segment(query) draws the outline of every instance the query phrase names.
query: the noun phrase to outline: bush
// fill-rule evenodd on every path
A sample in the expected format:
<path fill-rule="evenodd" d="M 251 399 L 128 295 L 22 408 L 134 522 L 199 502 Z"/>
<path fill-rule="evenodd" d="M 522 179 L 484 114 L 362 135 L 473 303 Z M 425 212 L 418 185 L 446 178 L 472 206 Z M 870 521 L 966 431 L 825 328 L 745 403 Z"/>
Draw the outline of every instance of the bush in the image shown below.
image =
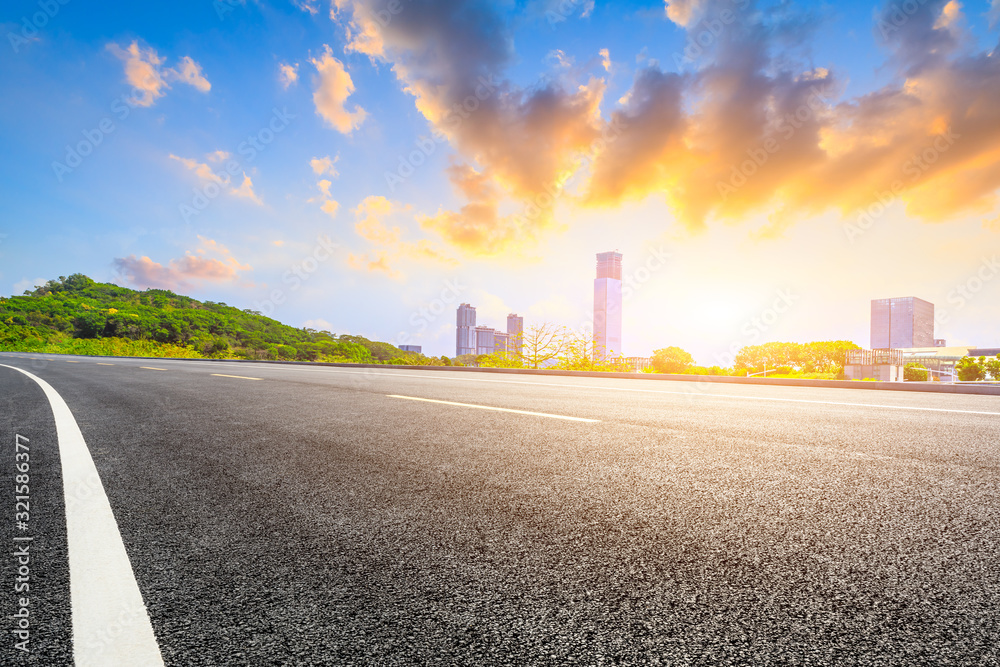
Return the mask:
<path fill-rule="evenodd" d="M 917 362 L 910 362 L 905 365 L 904 370 L 904 381 L 913 381 L 922 382 L 928 380 L 928 370 Z"/>

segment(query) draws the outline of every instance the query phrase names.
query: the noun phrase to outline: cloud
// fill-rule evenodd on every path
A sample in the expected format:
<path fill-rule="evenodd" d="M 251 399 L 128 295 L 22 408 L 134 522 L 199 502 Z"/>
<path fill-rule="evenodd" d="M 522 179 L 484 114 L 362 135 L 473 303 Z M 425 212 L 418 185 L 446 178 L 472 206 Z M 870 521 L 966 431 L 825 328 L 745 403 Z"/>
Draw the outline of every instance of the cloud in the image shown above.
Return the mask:
<path fill-rule="evenodd" d="M 423 229 L 439 234 L 449 243 L 469 255 L 489 256 L 514 252 L 531 239 L 532 228 L 548 226 L 551 222 L 551 213 L 548 207 L 536 207 L 536 215 L 543 220 L 522 214 L 500 215 L 500 206 L 503 200 L 502 194 L 494 182 L 485 175 L 466 164 L 452 164 L 447 171 L 452 184 L 469 202 L 457 211 L 439 210 L 435 215 L 420 217 L 420 224 Z"/>
<path fill-rule="evenodd" d="M 239 187 L 232 186 L 233 178 L 225 171 L 216 172 L 206 163 L 202 163 L 190 158 L 184 158 L 170 153 L 170 158 L 178 161 L 195 174 L 201 181 L 216 183 L 224 191 L 231 195 L 248 199 L 258 205 L 264 204 L 254 191 L 251 178 L 244 172 L 243 179 Z M 207 155 L 206 159 L 215 162 L 220 162 L 228 158 L 230 154 L 224 151 L 216 151 Z"/>
<path fill-rule="evenodd" d="M 451 266 L 458 264 L 455 260 L 445 254 L 426 238 L 414 242 L 403 240 L 404 229 L 398 225 L 389 223 L 388 220 L 410 213 L 410 207 L 388 199 L 382 196 L 367 196 L 353 211 L 355 218 L 355 232 L 372 247 L 368 253 L 351 253 L 348 258 L 348 265 L 357 270 L 385 273 L 395 279 L 401 279 L 403 274 L 399 267 L 403 262 L 414 260 L 424 261 Z"/>
<path fill-rule="evenodd" d="M 665 0 L 665 7 L 666 14 L 669 19 L 681 27 L 689 27 L 702 14 L 704 7 L 708 3 L 703 0 Z"/>
<path fill-rule="evenodd" d="M 298 63 L 293 64 L 279 64 L 279 79 L 284 89 L 288 89 L 292 85 L 298 81 Z"/>
<path fill-rule="evenodd" d="M 310 161 L 310 165 L 316 175 L 321 175 L 327 174 L 334 178 L 340 175 L 334 165 L 339 161 L 339 155 L 331 159 L 328 155 L 322 158 L 314 158 Z"/>
<path fill-rule="evenodd" d="M 326 213 L 332 217 L 336 216 L 340 206 L 338 202 L 332 199 L 327 199 L 322 203 L 321 210 Z"/>
<path fill-rule="evenodd" d="M 605 71 L 610 73 L 612 64 L 611 62 L 609 49 L 605 48 L 599 49 L 599 54 L 601 57 L 602 62 L 602 66 L 605 70 Z"/>
<path fill-rule="evenodd" d="M 352 112 L 345 108 L 346 100 L 356 89 L 342 62 L 333 57 L 329 46 L 325 46 L 324 55 L 310 60 L 319 72 L 313 97 L 317 112 L 328 124 L 343 134 L 350 134 L 362 124 L 366 116 L 366 111 L 356 104 Z"/>
<path fill-rule="evenodd" d="M 467 163 L 479 165 L 483 177 L 493 181 L 500 196 L 523 204 L 549 192 L 556 191 L 576 166 L 576 160 L 599 138 L 603 123 L 599 114 L 606 83 L 597 77 L 571 84 L 543 81 L 527 90 L 501 78 L 504 69 L 514 61 L 511 33 L 496 4 L 485 0 L 459 1 L 410 0 L 400 12 L 390 14 L 385 0 L 338 0 L 336 15 L 351 38 L 366 35 L 365 47 L 355 49 L 389 63 L 406 92 L 413 96 L 416 106 L 438 134 L 444 135 Z M 470 208 L 449 215 L 443 211 L 439 217 L 450 230 L 483 207 L 470 201 Z M 477 214 L 475 224 L 485 232 L 492 221 L 502 225 L 501 218 Z M 536 216 L 527 223 L 542 229 L 552 221 L 550 216 Z M 392 20 L 377 20 L 389 14 Z"/>
<path fill-rule="evenodd" d="M 253 185 L 250 177 L 244 173 L 244 178 L 241 187 L 230 190 L 230 193 L 236 196 L 246 198 L 252 201 L 258 205 L 263 205 L 263 203 L 253 190 Z"/>
<path fill-rule="evenodd" d="M 860 97 L 837 101 L 844 84 L 834 71 L 800 67 L 782 46 L 811 30 L 811 17 L 791 14 L 770 17 L 748 9 L 727 27 L 689 75 L 670 74 L 653 65 L 641 71 L 611 119 L 621 121 L 622 130 L 595 156 L 583 204 L 613 206 L 652 195 L 665 197 L 678 219 L 690 229 L 700 229 L 712 218 L 738 222 L 753 214 L 766 213 L 772 223 L 763 234 L 775 234 L 802 217 L 834 209 L 848 216 L 886 195 L 902 199 L 910 216 L 938 222 L 962 213 L 992 210 L 1000 182 L 1000 60 L 987 54 L 964 52 L 959 34 L 961 18 L 955 1 L 930 0 L 911 15 L 897 16 L 892 2 L 876 17 L 876 31 L 883 30 L 894 82 Z M 733 4 L 707 2 L 674 4 L 677 11 L 714 13 Z"/>
<path fill-rule="evenodd" d="M 141 48 L 137 41 L 133 41 L 125 50 L 115 43 L 109 43 L 106 47 L 110 52 L 125 63 L 126 80 L 133 88 L 132 102 L 140 106 L 151 106 L 170 89 L 170 81 L 187 84 L 204 93 L 211 89 L 211 84 L 204 76 L 200 65 L 188 56 L 182 57 L 178 68 L 162 68 L 165 61 L 153 48 Z"/>
<path fill-rule="evenodd" d="M 333 199 L 331 192 L 332 181 L 326 179 L 322 179 L 317 182 L 317 186 L 322 193 L 322 197 L 309 199 L 310 202 L 321 201 L 321 210 L 331 217 L 336 217 L 340 207 L 339 203 Z M 315 158 L 309 162 L 315 173 L 321 175 L 325 173 L 335 177 L 339 174 L 333 166 L 337 159 L 330 160 L 329 156 L 321 159 Z"/>
<path fill-rule="evenodd" d="M 987 16 L 990 28 L 992 29 L 1000 25 L 1000 0 L 992 0 L 991 6 Z"/>
<path fill-rule="evenodd" d="M 179 68 L 166 70 L 168 78 L 190 85 L 201 92 L 208 92 L 211 88 L 211 84 L 203 75 L 201 66 L 188 56 L 184 56 L 181 60 L 181 64 Z"/>
<path fill-rule="evenodd" d="M 401 230 L 397 227 L 389 228 L 385 226 L 383 219 L 392 215 L 399 207 L 383 196 L 369 196 L 364 199 L 354 211 L 357 221 L 355 227 L 356 232 L 365 239 L 377 245 L 389 246 L 398 243 Z"/>
<path fill-rule="evenodd" d="M 226 247 L 211 239 L 199 236 L 200 246 L 194 253 L 188 251 L 183 258 L 170 260 L 166 265 L 155 262 L 147 256 L 138 257 L 134 255 L 113 259 L 113 264 L 122 281 L 142 289 L 155 288 L 174 291 L 191 289 L 204 282 L 231 282 L 237 279 L 240 271 L 246 271 L 252 268 L 237 261 Z"/>
<path fill-rule="evenodd" d="M 669 72 L 647 58 L 627 93 L 603 115 L 605 79 L 567 80 L 567 68 L 559 68 L 556 82 L 545 79 L 526 89 L 502 78 L 514 58 L 509 25 L 495 3 L 413 0 L 387 21 L 376 20 L 388 9 L 385 0 L 337 0 L 336 15 L 350 35 L 374 33 L 380 46 L 366 52 L 389 65 L 435 132 L 449 142 L 458 155 L 448 175 L 464 203 L 421 218 L 419 224 L 468 255 L 487 255 L 522 247 L 559 226 L 553 203 L 571 198 L 564 190 L 571 178 L 582 180 L 577 203 L 587 207 L 612 207 L 653 196 L 667 200 L 676 220 L 692 231 L 701 229 L 714 220 L 737 223 L 764 214 L 771 223 L 760 233 L 773 236 L 799 219 L 833 209 L 847 216 L 893 189 L 913 216 L 931 221 L 944 220 L 964 212 L 992 210 L 1000 182 L 1000 57 L 969 51 L 958 1 L 926 0 L 915 11 L 898 17 L 899 4 L 886 0 L 872 23 L 887 51 L 885 70 L 893 82 L 865 95 L 842 99 L 847 80 L 837 71 L 811 66 L 802 46 L 821 21 L 816 11 L 783 2 L 779 11 L 763 12 L 753 3 L 728 0 L 671 0 L 663 5 L 670 20 L 689 31 L 689 44 L 699 44 L 683 74 Z M 703 18 L 733 15 L 707 45 L 698 41 Z M 601 54 L 605 72 L 611 55 Z"/>

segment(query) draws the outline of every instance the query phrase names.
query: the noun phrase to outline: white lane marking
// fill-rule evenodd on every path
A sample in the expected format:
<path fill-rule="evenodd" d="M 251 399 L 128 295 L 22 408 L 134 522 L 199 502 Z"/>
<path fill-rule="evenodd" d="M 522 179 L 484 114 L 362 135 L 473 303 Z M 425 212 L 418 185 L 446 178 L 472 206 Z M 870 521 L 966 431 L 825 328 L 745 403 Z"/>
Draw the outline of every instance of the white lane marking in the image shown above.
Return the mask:
<path fill-rule="evenodd" d="M 231 375 L 213 373 L 212 376 L 221 377 L 241 379 L 250 380 L 261 380 L 264 378 L 259 378 L 243 376 Z"/>
<path fill-rule="evenodd" d="M 50 404 L 55 421 L 62 471 L 66 515 L 74 658 L 76 665 L 99 665 L 111 667 L 136 665 L 163 666 L 162 657 L 116 521 L 102 484 L 94 482 L 100 478 L 76 420 L 62 397 L 44 380 L 19 368 L 1 365 L 27 375 L 41 387 Z M 121 632 L 122 618 L 128 618 L 127 628 Z M 80 494 L 78 489 L 87 489 L 87 494 Z"/>
<path fill-rule="evenodd" d="M 543 417 L 572 421 L 592 423 L 598 423 L 602 420 L 535 412 L 513 409 L 481 405 L 462 403 L 431 399 L 398 395 L 387 395 L 387 397 L 416 401 L 471 408 Z"/>
<path fill-rule="evenodd" d="M 305 368 L 291 365 L 279 366 L 252 364 L 256 370 L 291 370 L 302 372 L 362 375 L 388 378 L 405 377 L 439 380 L 512 384 L 519 385 L 557 387 L 572 389 L 589 389 L 626 392 L 695 396 L 706 398 L 718 398 L 842 406 L 962 414 L 973 414 L 993 416 L 1000 416 L 1000 412 L 981 411 L 896 405 L 843 402 L 743 395 L 718 394 L 695 391 L 679 391 L 608 386 L 509 380 L 463 377 L 465 373 L 455 373 L 456 377 L 395 372 L 363 371 L 346 370 L 334 367 L 316 368 Z M 838 389 L 833 387 L 808 387 L 815 389 Z M 212 362 L 190 362 L 192 363 L 207 364 Z M 751 385 L 757 388 L 764 385 Z"/>
<path fill-rule="evenodd" d="M 580 385 L 559 383 L 528 382 L 508 380 L 499 380 L 480 378 L 454 378 L 438 376 L 423 376 L 415 374 L 391 373 L 364 373 L 356 371 L 337 371 L 343 373 L 367 375 L 376 375 L 382 377 L 395 377 L 399 376 L 445 380 L 454 379 L 468 381 L 558 387 L 573 389 L 577 388 L 616 391 L 694 396 L 700 396 L 706 398 L 724 398 L 742 400 L 754 400 L 859 407 L 966 414 L 974 414 L 1000 416 L 1000 412 L 980 411 L 893 405 L 857 403 L 755 396 L 705 393 L 690 391 L 677 391 L 592 385 Z"/>
<path fill-rule="evenodd" d="M 167 371 L 168 369 L 154 367 L 150 367 L 140 366 L 141 369 L 153 370 L 158 371 Z"/>

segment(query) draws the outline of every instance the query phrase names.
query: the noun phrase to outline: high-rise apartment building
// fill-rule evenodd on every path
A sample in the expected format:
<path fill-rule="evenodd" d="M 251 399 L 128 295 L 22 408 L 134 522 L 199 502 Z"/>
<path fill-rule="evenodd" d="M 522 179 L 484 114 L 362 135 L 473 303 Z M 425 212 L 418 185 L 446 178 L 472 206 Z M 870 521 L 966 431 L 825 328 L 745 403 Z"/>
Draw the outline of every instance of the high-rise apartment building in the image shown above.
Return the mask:
<path fill-rule="evenodd" d="M 456 356 L 471 354 L 475 354 L 476 342 L 475 336 L 476 320 L 476 309 L 468 303 L 462 303 L 457 310 L 457 318 L 456 323 L 457 327 L 456 340 Z"/>
<path fill-rule="evenodd" d="M 871 301 L 871 349 L 903 349 L 935 346 L 934 331 L 934 304 L 915 297 L 899 297 L 901 298 L 876 299 Z"/>
<path fill-rule="evenodd" d="M 523 317 L 518 316 L 515 312 L 507 315 L 507 328 L 508 344 L 507 351 L 521 354 L 523 349 Z"/>
<path fill-rule="evenodd" d="M 479 326 L 474 328 L 475 344 L 474 355 L 492 354 L 495 352 L 496 338 L 495 339 L 496 330 L 490 327 L 483 326 Z"/>
<path fill-rule="evenodd" d="M 597 276 L 594 282 L 594 308 L 593 323 L 595 343 L 595 356 L 602 359 L 621 355 L 622 349 L 622 254 L 614 252 L 597 253 Z"/>

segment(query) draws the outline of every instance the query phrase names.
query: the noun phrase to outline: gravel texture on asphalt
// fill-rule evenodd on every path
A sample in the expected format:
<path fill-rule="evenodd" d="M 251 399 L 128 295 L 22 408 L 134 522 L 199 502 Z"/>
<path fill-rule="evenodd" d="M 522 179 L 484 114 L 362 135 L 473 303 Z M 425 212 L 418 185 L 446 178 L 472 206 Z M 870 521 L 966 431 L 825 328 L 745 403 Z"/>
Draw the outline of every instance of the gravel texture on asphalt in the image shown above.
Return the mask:
<path fill-rule="evenodd" d="M 833 389 L 658 383 L 630 380 L 515 377 L 488 383 L 476 374 L 411 373 L 137 360 L 30 361 L 17 355 L 0 355 L 0 362 L 29 369 L 52 384 L 72 408 L 101 474 L 167 665 L 489 665 L 1000 664 L 1000 415 L 896 409 L 887 406 L 1000 413 L 1000 398 Z M 40 617 L 37 650 L 59 665 L 68 645 L 64 516 L 50 488 L 61 485 L 55 437 L 42 393 L 18 373 L 0 368 L 4 481 L 12 477 L 11 428 L 30 429 L 39 449 L 39 502 L 47 498 L 48 514 L 39 514 L 40 554 L 52 601 Z M 599 419 L 590 424 L 389 398 L 394 394 Z M 263 382 L 211 376 L 211 372 L 256 377 Z M 5 617 L 12 596 L 0 596 Z"/>

